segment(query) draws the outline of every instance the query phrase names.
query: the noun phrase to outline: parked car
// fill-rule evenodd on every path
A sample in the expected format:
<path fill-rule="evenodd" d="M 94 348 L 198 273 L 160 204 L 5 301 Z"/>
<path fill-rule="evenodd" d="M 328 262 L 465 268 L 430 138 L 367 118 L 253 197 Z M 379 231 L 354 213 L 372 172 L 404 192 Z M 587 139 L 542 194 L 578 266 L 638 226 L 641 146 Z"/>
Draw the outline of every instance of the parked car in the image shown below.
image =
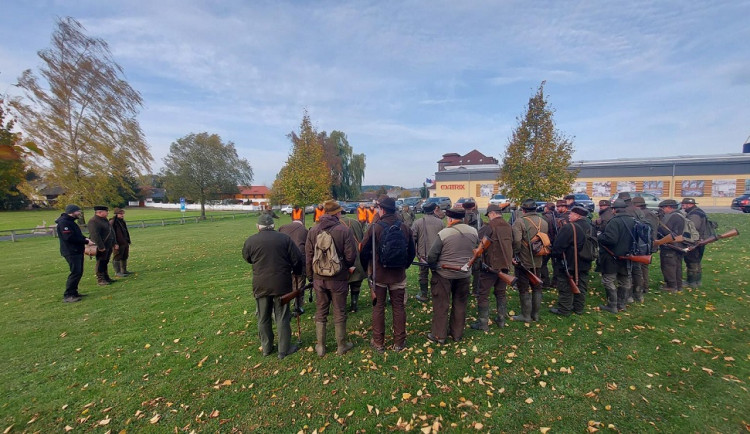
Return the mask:
<path fill-rule="evenodd" d="M 658 210 L 658 205 L 661 201 L 660 198 L 650 193 L 640 192 L 629 192 L 631 198 L 638 197 L 643 197 L 647 208 L 653 210 Z M 614 194 L 611 199 L 611 202 L 614 202 L 617 198 L 618 194 Z"/>
<path fill-rule="evenodd" d="M 342 214 L 356 214 L 358 205 L 358 203 L 354 202 L 341 202 L 340 205 L 343 209 Z"/>
<path fill-rule="evenodd" d="M 396 204 L 397 209 L 401 209 L 404 204 L 404 200 L 401 198 L 400 198 L 395 201 L 395 206 Z"/>
<path fill-rule="evenodd" d="M 595 204 L 587 194 L 583 193 L 574 193 L 575 199 L 574 204 L 582 206 L 588 210 L 588 211 L 593 213 L 595 208 Z"/>
<path fill-rule="evenodd" d="M 496 205 L 500 207 L 503 212 L 510 210 L 510 201 L 505 195 L 501 194 L 496 194 L 491 197 L 489 201 L 489 205 Z"/>
<path fill-rule="evenodd" d="M 446 197 L 432 197 L 427 199 L 422 203 L 417 205 L 414 212 L 422 213 L 423 206 L 429 203 L 436 203 L 441 210 L 445 210 L 451 208 L 452 204 L 450 198 Z"/>
<path fill-rule="evenodd" d="M 412 211 L 415 211 L 416 206 L 420 204 L 422 202 L 422 198 L 420 197 L 409 197 L 403 199 L 403 203 L 404 205 L 408 205 Z"/>
<path fill-rule="evenodd" d="M 313 214 L 315 209 L 317 205 L 309 205 L 305 207 L 305 214 Z"/>
<path fill-rule="evenodd" d="M 734 199 L 731 203 L 731 209 L 739 210 L 745 213 L 750 213 L 750 194 L 746 193 Z"/>
<path fill-rule="evenodd" d="M 462 206 L 465 202 L 472 202 L 476 203 L 476 200 L 472 197 L 470 197 L 466 198 L 462 197 L 458 199 L 455 204 L 456 207 Z"/>
<path fill-rule="evenodd" d="M 280 210 L 283 214 L 290 215 L 291 215 L 293 209 L 292 205 L 283 205 Z"/>

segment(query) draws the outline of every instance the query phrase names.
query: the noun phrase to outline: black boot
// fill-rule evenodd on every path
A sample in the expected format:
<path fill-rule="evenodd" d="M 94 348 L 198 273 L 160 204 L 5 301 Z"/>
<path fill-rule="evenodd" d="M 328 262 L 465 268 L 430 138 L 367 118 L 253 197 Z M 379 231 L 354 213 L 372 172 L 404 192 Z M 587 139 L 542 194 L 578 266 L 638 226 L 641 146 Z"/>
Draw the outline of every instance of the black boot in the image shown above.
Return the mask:
<path fill-rule="evenodd" d="M 539 313 L 543 296 L 542 291 L 533 291 L 532 296 L 531 319 L 534 321 L 539 321 Z"/>
<path fill-rule="evenodd" d="M 502 329 L 505 325 L 507 312 L 506 304 L 507 300 L 503 298 L 504 299 L 498 299 L 496 303 L 497 305 L 497 315 L 494 319 L 495 323 Z"/>
<path fill-rule="evenodd" d="M 113 263 L 113 267 L 115 271 L 116 277 L 126 277 L 126 276 L 122 271 L 122 264 L 120 260 L 114 260 Z"/>
<path fill-rule="evenodd" d="M 358 312 L 358 301 L 360 293 L 360 291 L 351 291 L 351 302 L 350 311 L 353 312 Z"/>
<path fill-rule="evenodd" d="M 599 306 L 600 310 L 608 311 L 614 314 L 618 314 L 617 301 L 617 289 L 606 289 L 607 297 L 607 304 Z"/>
<path fill-rule="evenodd" d="M 521 306 L 521 315 L 516 315 L 511 318 L 515 321 L 531 322 L 532 296 L 531 292 L 520 292 L 519 295 Z"/>
<path fill-rule="evenodd" d="M 489 307 L 478 307 L 478 318 L 475 322 L 470 325 L 471 329 L 480 330 L 487 332 L 489 331 Z"/>
<path fill-rule="evenodd" d="M 123 260 L 121 260 L 122 273 L 127 276 L 127 275 L 134 274 L 127 270 L 127 259 Z"/>
<path fill-rule="evenodd" d="M 420 292 L 415 298 L 419 301 L 424 303 L 430 301 L 430 299 L 428 295 L 428 284 L 426 283 L 420 283 Z"/>

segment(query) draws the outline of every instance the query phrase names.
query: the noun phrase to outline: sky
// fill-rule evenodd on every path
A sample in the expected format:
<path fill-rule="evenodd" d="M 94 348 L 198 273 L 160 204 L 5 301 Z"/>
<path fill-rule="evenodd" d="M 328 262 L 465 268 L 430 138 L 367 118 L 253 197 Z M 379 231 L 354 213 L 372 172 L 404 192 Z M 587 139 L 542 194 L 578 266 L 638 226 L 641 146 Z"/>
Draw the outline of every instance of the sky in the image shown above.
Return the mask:
<path fill-rule="evenodd" d="M 142 94 L 144 102 L 138 118 L 154 158 L 153 171 L 159 170 L 172 142 L 191 133 L 209 132 L 235 144 L 239 155 L 253 165 L 255 185 L 270 186 L 292 150 L 288 133 L 298 131 L 305 109 L 317 131 L 344 131 L 353 150 L 366 156 L 365 184 L 390 184 L 413 188 L 434 177 L 438 161 L 448 152 L 464 154 L 474 149 L 501 160 L 513 130 L 542 81 L 558 130 L 574 142 L 573 161 L 738 153 L 750 134 L 750 0 L 514 1 L 361 1 L 127 0 L 4 0 L 0 20 L 0 93 L 11 97 L 21 95 L 13 85 L 25 69 L 40 70 L 39 50 L 47 48 L 58 17 L 70 16 L 81 22 L 90 36 L 104 39 L 131 86 Z"/>

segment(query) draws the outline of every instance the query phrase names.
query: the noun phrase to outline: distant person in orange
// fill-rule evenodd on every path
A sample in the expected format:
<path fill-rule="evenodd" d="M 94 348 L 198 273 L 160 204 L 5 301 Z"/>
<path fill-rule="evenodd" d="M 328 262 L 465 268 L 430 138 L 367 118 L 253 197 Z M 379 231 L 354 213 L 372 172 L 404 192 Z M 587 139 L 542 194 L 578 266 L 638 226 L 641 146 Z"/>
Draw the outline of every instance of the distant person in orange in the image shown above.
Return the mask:
<path fill-rule="evenodd" d="M 357 210 L 357 218 L 360 223 L 364 224 L 368 222 L 368 213 L 364 203 L 359 203 Z"/>
<path fill-rule="evenodd" d="M 374 218 L 376 214 L 375 205 L 371 203 L 367 209 L 367 223 L 370 224 L 372 223 Z"/>
<path fill-rule="evenodd" d="M 320 217 L 324 215 L 325 213 L 324 208 L 322 203 L 315 208 L 314 215 L 314 221 L 315 223 L 319 222 Z"/>
<path fill-rule="evenodd" d="M 304 210 L 302 207 L 301 209 L 299 205 L 294 205 L 291 216 L 293 221 L 302 221 L 304 224 L 304 220 L 303 218 L 304 214 Z"/>

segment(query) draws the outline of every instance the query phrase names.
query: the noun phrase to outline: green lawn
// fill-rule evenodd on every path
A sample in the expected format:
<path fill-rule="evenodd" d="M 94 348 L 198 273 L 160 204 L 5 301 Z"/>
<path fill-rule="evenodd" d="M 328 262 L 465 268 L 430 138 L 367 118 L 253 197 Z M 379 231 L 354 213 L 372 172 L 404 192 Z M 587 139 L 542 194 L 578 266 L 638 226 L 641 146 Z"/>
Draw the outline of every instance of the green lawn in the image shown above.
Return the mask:
<path fill-rule="evenodd" d="M 541 322 L 528 326 L 512 322 L 502 331 L 494 327 L 489 335 L 468 329 L 462 343 L 440 346 L 426 342 L 431 310 L 410 298 L 407 303 L 409 348 L 401 353 L 376 354 L 369 346 L 370 306 L 349 317 L 349 331 L 356 348 L 343 357 L 330 353 L 321 359 L 312 350 L 314 331 L 310 304 L 301 322 L 304 351 L 282 360 L 260 355 L 251 289 L 252 269 L 241 259 L 241 244 L 254 230 L 255 219 L 231 219 L 180 226 L 134 228 L 130 268 L 136 274 L 108 287 L 96 287 L 92 261 L 86 260 L 82 291 L 90 296 L 73 305 L 60 302 L 68 269 L 54 238 L 39 238 L 0 243 L 0 281 L 4 290 L 0 323 L 1 384 L 0 429 L 16 432 L 104 431 L 151 432 L 288 432 L 420 430 L 506 432 L 583 432 L 588 429 L 629 432 L 744 432 L 750 422 L 750 358 L 747 235 L 750 225 L 747 215 L 714 215 L 722 231 L 737 226 L 741 236 L 709 246 L 704 263 L 704 287 L 677 294 L 660 294 L 658 259 L 652 266 L 652 284 L 646 303 L 617 316 L 594 309 L 603 299 L 597 276 L 585 315 L 559 319 L 543 310 Z M 409 269 L 409 293 L 417 294 L 416 270 Z M 518 310 L 518 295 L 511 291 L 509 308 Z M 553 304 L 556 295 L 546 291 L 545 304 Z M 334 350 L 333 330 L 329 331 L 328 350 Z"/>

